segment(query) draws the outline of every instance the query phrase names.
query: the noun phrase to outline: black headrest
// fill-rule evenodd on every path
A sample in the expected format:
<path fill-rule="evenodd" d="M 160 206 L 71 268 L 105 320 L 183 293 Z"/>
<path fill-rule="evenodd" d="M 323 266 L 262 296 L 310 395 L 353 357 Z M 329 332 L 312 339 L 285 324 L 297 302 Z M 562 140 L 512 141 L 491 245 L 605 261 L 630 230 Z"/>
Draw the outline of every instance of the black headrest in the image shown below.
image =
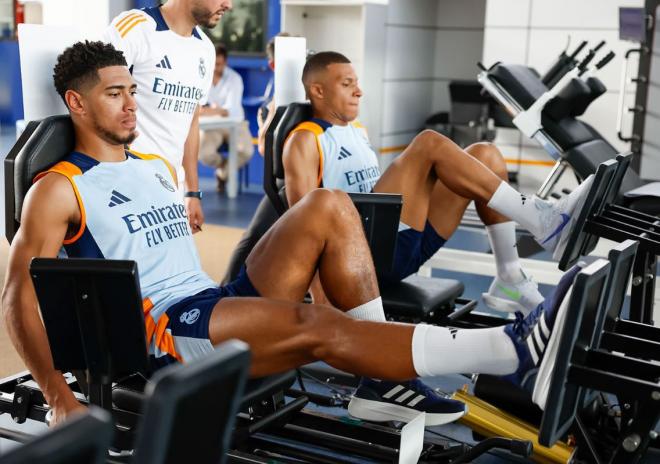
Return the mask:
<path fill-rule="evenodd" d="M 22 135 L 10 151 L 5 160 L 5 180 L 6 238 L 11 242 L 18 228 L 24 199 L 36 175 L 52 166 L 72 151 L 75 143 L 72 122 L 68 115 L 60 115 L 46 118 L 39 122 L 30 122 Z"/>
<path fill-rule="evenodd" d="M 283 155 L 284 143 L 287 137 L 294 128 L 299 124 L 312 118 L 312 111 L 311 104 L 307 103 L 291 103 L 288 106 L 275 130 L 273 149 L 273 174 L 278 179 L 284 179 L 284 171 L 282 159 Z"/>
<path fill-rule="evenodd" d="M 523 65 L 509 65 L 498 63 L 488 70 L 488 75 L 491 77 L 519 103 L 524 109 L 528 109 L 533 103 L 537 99 L 548 90 L 541 80 L 537 72 L 533 69 Z"/>

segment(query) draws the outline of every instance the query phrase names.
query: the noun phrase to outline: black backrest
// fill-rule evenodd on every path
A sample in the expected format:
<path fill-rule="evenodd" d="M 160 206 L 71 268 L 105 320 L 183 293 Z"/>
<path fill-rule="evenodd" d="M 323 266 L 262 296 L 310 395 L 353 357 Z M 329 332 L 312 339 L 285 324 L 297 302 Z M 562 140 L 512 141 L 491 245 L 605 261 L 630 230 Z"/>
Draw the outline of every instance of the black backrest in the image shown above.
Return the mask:
<path fill-rule="evenodd" d="M 0 457 L 0 464 L 100 464 L 104 462 L 113 436 L 114 428 L 110 414 L 99 408 L 90 406 L 85 414 L 73 416 L 65 422 L 30 442 L 14 449 Z"/>
<path fill-rule="evenodd" d="M 264 160 L 264 190 L 280 215 L 288 209 L 288 204 L 282 190 L 284 177 L 283 156 L 284 144 L 291 131 L 299 124 L 312 118 L 312 109 L 310 103 L 293 103 L 286 106 L 278 107 L 274 118 L 266 132 Z"/>
<path fill-rule="evenodd" d="M 23 202 L 28 191 L 36 175 L 52 166 L 72 151 L 75 143 L 72 123 L 69 116 L 60 115 L 46 118 L 38 122 L 33 121 L 28 124 L 25 130 L 5 159 L 5 232 L 7 240 L 11 242 L 19 226 Z"/>
<path fill-rule="evenodd" d="M 141 464 L 170 464 L 194 461 L 199 464 L 215 464 L 225 462 L 234 423 L 247 378 L 250 359 L 249 349 L 245 343 L 235 340 L 231 340 L 217 347 L 215 351 L 185 365 L 173 365 L 158 371 L 146 388 L 147 402 L 139 428 L 134 462 Z"/>

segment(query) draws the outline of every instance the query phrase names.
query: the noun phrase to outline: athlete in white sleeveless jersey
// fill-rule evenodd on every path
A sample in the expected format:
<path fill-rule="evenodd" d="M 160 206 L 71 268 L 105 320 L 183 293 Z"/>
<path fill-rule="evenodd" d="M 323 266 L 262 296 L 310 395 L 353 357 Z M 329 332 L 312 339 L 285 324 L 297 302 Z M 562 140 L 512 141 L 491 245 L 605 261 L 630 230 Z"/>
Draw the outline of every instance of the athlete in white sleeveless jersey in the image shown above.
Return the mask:
<path fill-rule="evenodd" d="M 333 125 L 321 119 L 314 119 L 300 124 L 291 132 L 309 131 L 315 134 L 319 156 L 319 168 L 318 185 L 327 188 L 334 188 L 353 193 L 370 193 L 380 177 L 380 170 L 375 152 L 369 143 L 364 127 L 357 122 L 344 125 Z"/>
<path fill-rule="evenodd" d="M 372 191 L 382 193 L 400 193 L 403 197 L 403 207 L 392 271 L 379 276 L 383 284 L 397 282 L 414 273 L 443 246 L 457 228 L 470 201 L 474 200 L 478 214 L 486 226 L 495 259 L 497 274 L 484 298 L 487 305 L 501 311 L 529 313 L 544 299 L 534 282 L 523 272 L 516 248 L 515 221 L 531 231 L 541 245 L 560 254 L 570 227 L 566 227 L 577 205 L 585 196 L 589 182 L 585 182 L 565 200 L 555 205 L 537 198 L 528 198 L 508 186 L 506 164 L 499 150 L 491 144 L 475 144 L 463 150 L 446 137 L 432 131 L 425 131 L 418 135 L 382 175 L 377 176 L 375 154 L 365 134 L 355 127 L 362 91 L 351 63 L 345 56 L 334 52 L 321 52 L 311 57 L 305 65 L 302 78 L 306 93 L 312 104 L 313 119 L 297 126 L 286 142 L 283 154 L 287 199 L 292 206 L 311 190 L 321 186 L 337 188 L 350 192 Z M 489 186 L 498 192 L 486 203 L 478 201 L 478 193 Z M 313 285 L 312 293 L 316 301 L 324 301 L 322 290 Z"/>

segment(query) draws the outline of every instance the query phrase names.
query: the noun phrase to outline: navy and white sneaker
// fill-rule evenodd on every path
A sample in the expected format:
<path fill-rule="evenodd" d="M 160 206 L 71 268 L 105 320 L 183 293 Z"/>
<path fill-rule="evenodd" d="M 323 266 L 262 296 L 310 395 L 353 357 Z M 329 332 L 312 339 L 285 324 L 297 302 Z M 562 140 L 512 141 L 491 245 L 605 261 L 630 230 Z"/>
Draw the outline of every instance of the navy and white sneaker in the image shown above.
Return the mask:
<path fill-rule="evenodd" d="M 561 320 L 558 319 L 560 312 L 570 298 L 570 290 L 576 275 L 582 269 L 580 265 L 576 265 L 563 275 L 553 293 L 533 311 L 525 317 L 517 313 L 515 322 L 505 326 L 504 331 L 513 341 L 519 361 L 518 369 L 512 374 L 502 377 L 531 392 L 534 388 L 537 373 L 544 356 L 552 357 L 556 356 L 556 352 L 545 352 L 555 328 L 561 326 Z"/>
<path fill-rule="evenodd" d="M 577 219 L 586 199 L 593 180 L 593 175 L 590 175 L 567 196 L 556 202 L 546 201 L 534 196 L 533 201 L 536 208 L 540 215 L 543 229 L 539 236 L 535 236 L 536 241 L 547 250 L 553 251 L 553 258 L 559 261 L 564 251 L 572 228 Z"/>
<path fill-rule="evenodd" d="M 467 407 L 464 403 L 442 396 L 418 379 L 402 382 L 395 382 L 363 378 L 348 406 L 348 411 L 351 416 L 364 420 L 380 422 L 391 421 L 410 422 L 422 412 L 426 412 L 425 425 L 430 426 L 442 425 L 455 421 L 465 415 L 467 411 Z"/>

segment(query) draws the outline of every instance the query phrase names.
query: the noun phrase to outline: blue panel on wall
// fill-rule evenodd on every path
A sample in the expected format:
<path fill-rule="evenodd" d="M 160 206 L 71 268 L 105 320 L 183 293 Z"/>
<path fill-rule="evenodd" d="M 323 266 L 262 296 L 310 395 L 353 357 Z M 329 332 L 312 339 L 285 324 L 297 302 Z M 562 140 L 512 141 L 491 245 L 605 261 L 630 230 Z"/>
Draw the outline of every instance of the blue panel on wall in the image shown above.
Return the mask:
<path fill-rule="evenodd" d="M 14 125 L 15 121 L 23 118 L 22 88 L 21 83 L 20 65 L 18 45 L 16 41 L 6 40 L 8 41 L 0 41 L 0 62 L 3 64 L 0 68 L 0 124 Z"/>

